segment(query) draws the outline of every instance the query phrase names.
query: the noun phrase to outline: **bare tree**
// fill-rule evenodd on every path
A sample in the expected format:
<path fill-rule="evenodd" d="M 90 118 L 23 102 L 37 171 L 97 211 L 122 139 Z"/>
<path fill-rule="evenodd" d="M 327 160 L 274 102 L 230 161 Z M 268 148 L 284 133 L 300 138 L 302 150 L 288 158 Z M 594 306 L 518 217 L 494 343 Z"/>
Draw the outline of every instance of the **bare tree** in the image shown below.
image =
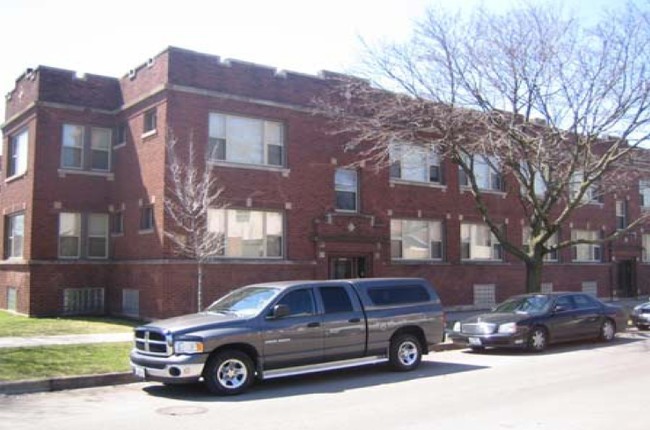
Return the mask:
<path fill-rule="evenodd" d="M 599 24 L 589 27 L 552 6 L 524 5 L 501 14 L 479 9 L 467 17 L 432 8 L 419 23 L 409 43 L 366 46 L 364 64 L 368 81 L 343 78 L 334 90 L 317 101 L 320 110 L 331 118 L 335 129 L 350 138 L 348 146 L 358 151 L 362 158 L 381 164 L 391 163 L 391 146 L 395 141 L 433 147 L 459 166 L 482 218 L 507 252 L 524 262 L 527 270 L 527 292 L 540 290 L 544 256 L 572 245 L 612 241 L 647 220 L 647 213 L 629 224 L 626 229 L 607 232 L 601 238 L 590 240 L 575 238 L 555 241 L 560 229 L 580 207 L 601 195 L 625 191 L 642 170 L 647 171 L 647 155 L 638 147 L 648 141 L 650 126 L 650 14 L 630 4 L 618 13 L 605 14 Z M 509 239 L 491 210 L 474 167 L 480 162 L 510 179 L 509 192 L 518 193 L 521 209 L 530 229 L 526 247 Z"/>
<path fill-rule="evenodd" d="M 223 234 L 216 232 L 209 227 L 209 210 L 226 207 L 222 200 L 223 187 L 220 187 L 212 169 L 205 162 L 205 157 L 197 156 L 192 135 L 186 145 L 182 145 L 170 130 L 166 147 L 168 172 L 167 189 L 164 207 L 168 219 L 172 221 L 171 228 L 165 230 L 165 235 L 170 241 L 175 252 L 179 255 L 196 261 L 197 269 L 197 310 L 201 311 L 203 307 L 203 271 L 205 263 L 214 257 L 223 254 L 224 246 Z"/>

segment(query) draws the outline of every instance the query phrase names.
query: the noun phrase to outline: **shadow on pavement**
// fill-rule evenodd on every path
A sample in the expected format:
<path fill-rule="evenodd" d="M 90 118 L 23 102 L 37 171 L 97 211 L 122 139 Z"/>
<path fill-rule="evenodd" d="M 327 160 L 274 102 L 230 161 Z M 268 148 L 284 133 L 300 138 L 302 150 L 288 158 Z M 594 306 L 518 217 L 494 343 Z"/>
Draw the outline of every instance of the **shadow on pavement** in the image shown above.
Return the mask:
<path fill-rule="evenodd" d="M 265 399 L 299 396 L 308 394 L 329 393 L 336 393 L 354 389 L 397 383 L 418 379 L 438 377 L 458 373 L 479 370 L 487 368 L 483 366 L 449 363 L 441 363 L 430 361 L 423 361 L 418 369 L 408 373 L 393 372 L 389 371 L 386 365 L 367 366 L 336 371 L 325 372 L 258 382 L 247 393 L 232 397 L 223 397 L 211 395 L 202 384 L 178 385 L 153 385 L 145 387 L 144 391 L 153 396 L 175 399 L 202 402 L 244 402 Z"/>

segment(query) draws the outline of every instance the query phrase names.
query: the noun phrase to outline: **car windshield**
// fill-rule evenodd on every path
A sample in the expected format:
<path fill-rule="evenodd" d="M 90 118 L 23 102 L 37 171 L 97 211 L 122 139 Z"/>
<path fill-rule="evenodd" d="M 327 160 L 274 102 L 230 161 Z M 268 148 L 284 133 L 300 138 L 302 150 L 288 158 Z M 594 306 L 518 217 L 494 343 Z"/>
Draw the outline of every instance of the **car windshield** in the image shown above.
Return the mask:
<path fill-rule="evenodd" d="M 274 298 L 279 291 L 279 288 L 267 287 L 250 287 L 236 290 L 216 301 L 206 309 L 206 312 L 219 313 L 231 313 L 240 316 L 252 316 L 257 314 L 264 309 L 269 302 Z"/>
<path fill-rule="evenodd" d="M 512 298 L 502 303 L 494 309 L 494 312 L 503 313 L 510 313 L 514 312 L 519 313 L 540 313 L 544 312 L 548 309 L 550 302 L 550 297 L 545 295 L 537 295 L 533 296 L 528 296 Z"/>

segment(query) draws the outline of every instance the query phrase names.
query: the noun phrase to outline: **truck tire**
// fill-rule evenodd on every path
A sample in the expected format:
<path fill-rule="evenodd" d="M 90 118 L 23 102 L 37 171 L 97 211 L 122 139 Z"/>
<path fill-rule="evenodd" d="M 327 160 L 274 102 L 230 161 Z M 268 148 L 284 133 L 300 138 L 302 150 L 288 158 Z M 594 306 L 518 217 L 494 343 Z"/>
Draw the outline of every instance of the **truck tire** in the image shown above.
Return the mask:
<path fill-rule="evenodd" d="M 389 361 L 392 369 L 396 371 L 411 371 L 418 367 L 422 358 L 422 348 L 417 337 L 410 334 L 402 334 L 397 336 L 391 341 L 389 353 Z"/>
<path fill-rule="evenodd" d="M 234 395 L 239 394 L 247 390 L 252 384 L 254 380 L 254 367 L 251 358 L 246 354 L 237 350 L 226 350 L 213 355 L 207 362 L 203 372 L 204 382 L 211 393 L 219 395 Z"/>

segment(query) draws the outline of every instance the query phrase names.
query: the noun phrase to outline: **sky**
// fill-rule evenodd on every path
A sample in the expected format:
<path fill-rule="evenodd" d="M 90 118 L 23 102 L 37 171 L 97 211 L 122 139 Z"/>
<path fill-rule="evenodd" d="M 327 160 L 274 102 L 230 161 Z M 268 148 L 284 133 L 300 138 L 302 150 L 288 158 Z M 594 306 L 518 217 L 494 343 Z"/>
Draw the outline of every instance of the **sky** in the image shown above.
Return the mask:
<path fill-rule="evenodd" d="M 414 23 L 429 5 L 438 4 L 443 0 L 231 0 L 109 0 L 0 0 L 0 45 L 3 59 L 0 68 L 0 94 L 4 95 L 13 89 L 16 80 L 26 69 L 44 65 L 88 73 L 119 77 L 169 46 L 173 46 L 314 75 L 322 69 L 348 73 L 354 69 L 361 48 L 360 37 L 371 42 L 381 40 L 402 40 L 408 37 Z M 623 0 L 564 0 L 563 4 L 587 18 L 598 14 L 602 6 L 614 7 Z M 476 6 L 481 0 L 446 0 L 446 4 L 466 10 Z M 512 0 L 482 0 L 486 7 L 502 10 L 512 4 Z M 0 105 L 0 124 L 4 121 L 4 100 Z"/>

